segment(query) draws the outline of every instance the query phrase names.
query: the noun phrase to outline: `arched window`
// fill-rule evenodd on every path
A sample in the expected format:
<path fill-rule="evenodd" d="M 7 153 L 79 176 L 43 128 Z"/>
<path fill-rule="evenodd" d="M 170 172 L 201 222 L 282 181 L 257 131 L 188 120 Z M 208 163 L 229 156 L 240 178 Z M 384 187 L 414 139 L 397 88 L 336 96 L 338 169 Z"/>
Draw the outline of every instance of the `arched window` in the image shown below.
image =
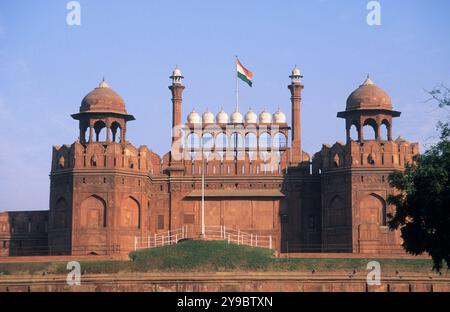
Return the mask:
<path fill-rule="evenodd" d="M 233 132 L 231 136 L 233 147 L 233 149 L 237 149 L 245 147 L 244 146 L 244 140 L 243 136 L 239 133 L 237 132 Z"/>
<path fill-rule="evenodd" d="M 375 140 L 376 138 L 376 133 L 377 125 L 375 120 L 371 119 L 368 119 L 364 121 L 363 134 L 364 132 L 364 140 Z"/>
<path fill-rule="evenodd" d="M 217 150 L 223 150 L 227 147 L 228 141 L 227 136 L 222 132 L 216 136 L 215 142 L 215 146 Z"/>
<path fill-rule="evenodd" d="M 340 166 L 340 159 L 338 154 L 337 153 L 334 155 L 333 162 L 333 167 L 337 168 L 338 167 Z"/>
<path fill-rule="evenodd" d="M 214 147 L 214 138 L 211 133 L 204 133 L 202 137 L 202 142 L 203 150 L 206 152 L 211 152 Z"/>
<path fill-rule="evenodd" d="M 273 142 L 273 147 L 276 149 L 274 150 L 278 150 L 286 148 L 287 141 L 286 137 L 283 133 L 279 132 L 275 134 Z"/>
<path fill-rule="evenodd" d="M 257 148 L 257 137 L 254 133 L 250 132 L 246 134 L 245 139 L 245 147 L 250 150 L 256 150 Z"/>
<path fill-rule="evenodd" d="M 117 122 L 113 122 L 111 125 L 111 135 L 112 133 L 111 139 L 112 137 L 112 142 L 121 142 L 121 131 L 122 131 L 119 123 Z"/>
<path fill-rule="evenodd" d="M 389 140 L 389 133 L 390 125 L 389 121 L 385 119 L 385 120 L 382 121 L 381 128 L 381 139 L 384 140 Z"/>
<path fill-rule="evenodd" d="M 350 139 L 353 140 L 358 140 L 359 138 L 358 134 L 358 130 L 357 130 L 358 128 L 357 124 L 352 124 L 350 128 Z"/>
<path fill-rule="evenodd" d="M 83 127 L 80 134 L 80 140 L 82 143 L 86 143 L 90 139 L 89 136 L 89 126 L 87 125 L 83 125 Z"/>
<path fill-rule="evenodd" d="M 194 133 L 190 133 L 187 137 L 186 147 L 189 149 L 198 149 L 200 146 L 200 138 L 198 134 Z"/>
<path fill-rule="evenodd" d="M 268 132 L 263 132 L 265 133 L 260 134 L 259 139 L 259 149 L 262 150 L 266 151 L 271 149 L 272 142 L 271 137 Z"/>
<path fill-rule="evenodd" d="M 95 142 L 105 142 L 106 140 L 106 125 L 104 121 L 100 120 L 96 122 L 95 121 L 94 128 L 96 138 Z"/>

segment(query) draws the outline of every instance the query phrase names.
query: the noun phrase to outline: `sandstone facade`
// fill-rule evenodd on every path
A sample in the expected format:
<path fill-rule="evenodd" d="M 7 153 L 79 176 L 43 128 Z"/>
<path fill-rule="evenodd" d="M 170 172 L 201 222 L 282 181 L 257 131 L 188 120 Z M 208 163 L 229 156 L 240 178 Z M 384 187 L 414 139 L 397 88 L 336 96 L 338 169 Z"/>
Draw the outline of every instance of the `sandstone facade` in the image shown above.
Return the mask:
<path fill-rule="evenodd" d="M 171 151 L 161 157 L 145 146 L 135 147 L 126 137 L 128 122 L 135 118 L 126 111 L 124 100 L 103 81 L 83 99 L 79 112 L 71 116 L 79 122 L 79 138 L 71 145 L 53 146 L 49 211 L 0 212 L 0 255 L 27 255 L 31 254 L 76 255 L 126 253 L 132 250 L 135 237 L 143 237 L 184 227 L 193 238 L 201 234 L 202 175 L 204 179 L 204 222 L 206 226 L 225 226 L 257 235 L 271 235 L 274 239 L 273 247 L 279 252 L 342 252 L 365 253 L 401 252 L 399 232 L 390 232 L 386 225 L 387 215 L 393 208 L 387 205 L 386 198 L 392 191 L 386 178 L 394 170 L 400 170 L 418 154 L 418 145 L 400 138 L 392 140 L 392 120 L 401 113 L 394 111 L 389 96 L 372 82 L 369 78 L 348 97 L 346 110 L 337 114 L 345 119 L 347 141 L 324 146 L 311 157 L 301 149 L 300 115 L 302 86 L 300 71 L 294 68 L 289 87 L 291 93 L 292 117 L 290 126 L 280 110 L 273 115 L 264 112 L 257 118 L 251 110 L 244 117 L 236 110 L 229 121 L 224 111 L 215 116 L 208 111 L 201 116 L 194 112 L 189 113 L 187 124 L 181 123 L 183 80 L 180 69 L 173 71 L 171 86 L 173 111 L 172 122 L 173 130 Z M 374 138 L 367 137 L 367 127 L 374 129 Z M 356 129 L 356 137 L 351 136 L 352 128 Z"/>

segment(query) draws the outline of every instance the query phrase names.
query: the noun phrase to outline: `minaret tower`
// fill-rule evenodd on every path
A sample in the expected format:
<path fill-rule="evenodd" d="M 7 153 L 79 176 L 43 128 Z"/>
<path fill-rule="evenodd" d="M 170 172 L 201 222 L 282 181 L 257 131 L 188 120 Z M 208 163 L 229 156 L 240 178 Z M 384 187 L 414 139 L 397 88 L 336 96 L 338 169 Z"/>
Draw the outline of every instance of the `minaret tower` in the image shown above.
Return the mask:
<path fill-rule="evenodd" d="M 292 129 L 291 160 L 291 164 L 297 164 L 301 162 L 301 130 L 300 126 L 301 110 L 300 112 L 301 104 L 301 93 L 304 87 L 301 82 L 301 78 L 303 78 L 299 69 L 295 66 L 292 73 L 289 77 L 291 78 L 291 83 L 288 87 L 291 93 L 291 99 L 292 111 L 291 115 L 292 121 Z"/>
<path fill-rule="evenodd" d="M 168 87 L 171 91 L 172 95 L 172 105 L 173 103 L 172 112 L 173 116 L 172 117 L 172 144 L 178 139 L 180 138 L 181 134 L 182 120 L 181 122 L 182 108 L 182 93 L 185 88 L 182 83 L 183 76 L 180 69 L 177 66 L 173 71 L 172 75 L 170 77 L 172 80 L 172 84 Z"/>

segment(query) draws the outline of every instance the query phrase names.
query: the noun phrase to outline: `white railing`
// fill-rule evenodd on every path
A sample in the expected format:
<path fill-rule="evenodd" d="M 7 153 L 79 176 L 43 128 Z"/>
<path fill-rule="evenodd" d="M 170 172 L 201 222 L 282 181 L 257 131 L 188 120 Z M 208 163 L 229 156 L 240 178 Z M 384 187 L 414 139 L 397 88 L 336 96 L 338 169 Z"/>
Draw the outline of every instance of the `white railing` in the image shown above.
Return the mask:
<path fill-rule="evenodd" d="M 249 246 L 273 249 L 273 239 L 272 235 L 261 235 L 245 232 L 224 226 L 205 226 L 205 235 L 201 238 L 208 240 L 225 240 L 230 244 L 245 245 Z M 145 237 L 141 237 L 135 236 L 134 243 L 134 250 L 159 247 L 176 244 L 181 240 L 188 238 L 188 230 L 187 226 L 182 226 L 184 227 L 175 230 L 163 232 L 157 234 L 149 235 Z"/>
<path fill-rule="evenodd" d="M 149 235 L 146 237 L 141 237 L 135 236 L 134 243 L 134 249 L 135 251 L 139 249 L 160 247 L 175 244 L 177 244 L 180 240 L 188 238 L 187 231 L 187 226 L 183 226 L 183 227 L 175 230 Z"/>
<path fill-rule="evenodd" d="M 271 235 L 261 235 L 250 233 L 245 232 L 224 226 L 205 226 L 205 232 L 204 239 L 211 240 L 226 240 L 229 244 L 232 243 L 240 245 L 246 245 L 256 247 L 266 248 L 273 249 L 273 240 Z"/>

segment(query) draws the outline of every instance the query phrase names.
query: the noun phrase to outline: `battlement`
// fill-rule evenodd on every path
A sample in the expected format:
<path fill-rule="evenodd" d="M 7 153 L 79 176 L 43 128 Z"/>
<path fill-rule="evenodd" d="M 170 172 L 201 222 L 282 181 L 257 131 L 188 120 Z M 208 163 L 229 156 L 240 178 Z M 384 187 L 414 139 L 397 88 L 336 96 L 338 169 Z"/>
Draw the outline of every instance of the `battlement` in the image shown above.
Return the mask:
<path fill-rule="evenodd" d="M 127 144 L 113 143 L 105 144 L 101 142 L 95 142 L 84 145 L 77 141 L 71 145 L 53 146 L 52 165 L 51 171 L 54 173 L 70 169 L 97 169 L 101 170 L 108 169 L 118 169 L 149 173 L 153 175 L 161 175 L 161 158 L 155 153 L 148 149 L 145 145 L 137 148 L 128 142 Z"/>
<path fill-rule="evenodd" d="M 334 145 L 324 144 L 319 152 L 314 155 L 313 164 L 313 171 L 315 172 L 338 169 L 338 168 L 371 167 L 386 167 L 396 169 L 401 169 L 408 163 L 414 162 L 414 156 L 419 154 L 419 147 L 418 143 L 412 143 L 400 138 L 394 141 L 392 140 L 368 140 L 361 142 L 352 140 L 348 143 L 336 142 Z"/>

